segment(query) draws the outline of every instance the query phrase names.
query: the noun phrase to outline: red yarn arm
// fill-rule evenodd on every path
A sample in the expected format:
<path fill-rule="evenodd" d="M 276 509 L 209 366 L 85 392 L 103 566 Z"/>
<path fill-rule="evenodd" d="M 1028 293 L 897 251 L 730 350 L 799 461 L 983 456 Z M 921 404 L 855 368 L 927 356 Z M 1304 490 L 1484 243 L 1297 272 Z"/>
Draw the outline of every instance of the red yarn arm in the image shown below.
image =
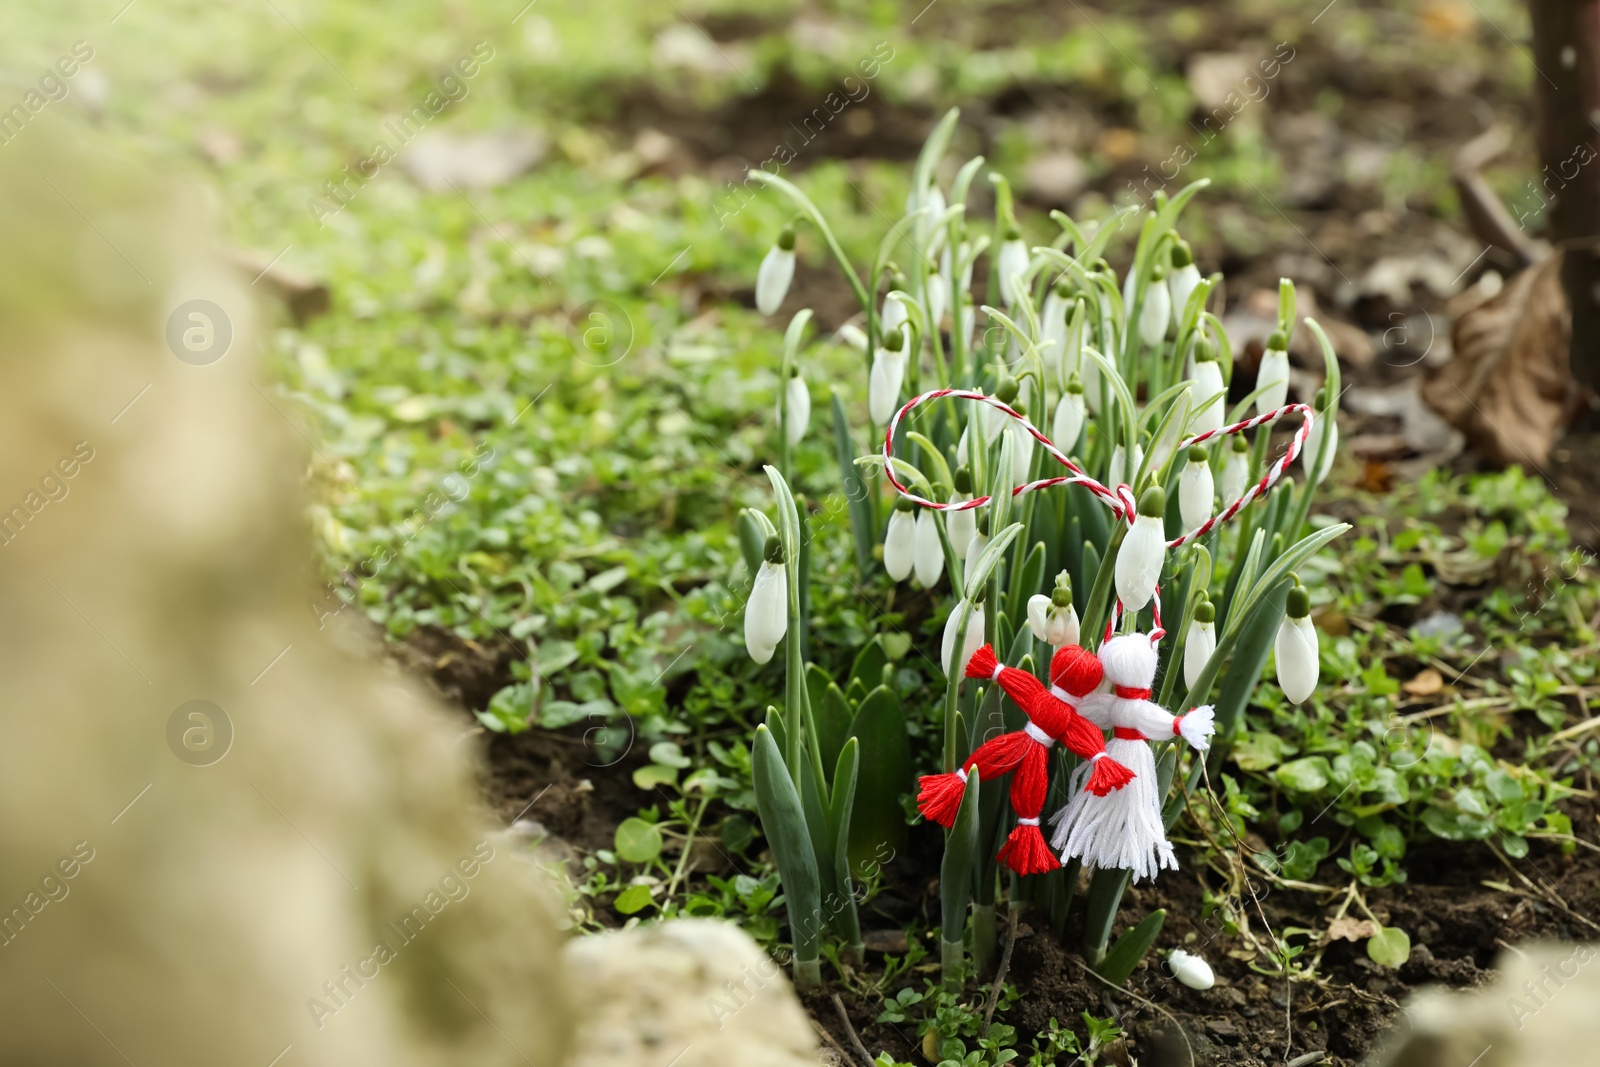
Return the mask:
<path fill-rule="evenodd" d="M 962 763 L 963 770 L 976 764 L 983 782 L 989 782 L 1014 769 L 1023 758 L 1028 748 L 1039 746 L 1023 733 L 1009 733 L 992 738 L 977 749 Z"/>
<path fill-rule="evenodd" d="M 1062 706 L 1069 714 L 1061 732 L 1051 732 L 1068 750 L 1082 758 L 1088 759 L 1097 754 L 1105 751 L 1105 740 L 1101 729 L 1063 703 Z"/>

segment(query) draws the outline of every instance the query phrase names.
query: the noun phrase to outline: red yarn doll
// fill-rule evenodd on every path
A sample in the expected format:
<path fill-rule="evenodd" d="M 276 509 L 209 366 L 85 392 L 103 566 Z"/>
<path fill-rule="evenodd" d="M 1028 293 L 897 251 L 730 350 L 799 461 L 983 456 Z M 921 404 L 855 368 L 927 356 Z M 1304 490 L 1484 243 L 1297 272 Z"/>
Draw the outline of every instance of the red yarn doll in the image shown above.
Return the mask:
<path fill-rule="evenodd" d="M 985 783 L 1014 770 L 1010 793 L 1017 824 L 996 858 L 1018 874 L 1040 874 L 1058 868 L 1059 862 L 1039 831 L 1040 815 L 1048 790 L 1048 750 L 1057 740 L 1093 765 L 1084 789 L 1100 797 L 1127 784 L 1134 776 L 1127 767 L 1106 755 L 1103 731 L 1077 713 L 1077 703 L 1100 685 L 1104 670 L 1097 656 L 1073 644 L 1059 648 L 1052 657 L 1050 689 L 1030 673 L 998 664 L 990 644 L 977 649 L 966 667 L 966 677 L 996 681 L 1029 718 L 1024 729 L 985 741 L 966 761 L 966 768 L 977 767 Z M 931 821 L 948 828 L 955 822 L 969 772 L 962 768 L 952 773 L 923 776 L 920 780 L 919 811 Z"/>

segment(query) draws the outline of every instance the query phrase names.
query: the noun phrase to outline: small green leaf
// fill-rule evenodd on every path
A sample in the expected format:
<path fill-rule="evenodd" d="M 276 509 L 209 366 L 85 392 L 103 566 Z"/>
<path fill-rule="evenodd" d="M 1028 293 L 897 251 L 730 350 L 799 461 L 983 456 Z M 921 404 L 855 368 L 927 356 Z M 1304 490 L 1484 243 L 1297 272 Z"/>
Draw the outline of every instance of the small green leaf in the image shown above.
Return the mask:
<path fill-rule="evenodd" d="M 615 832 L 615 846 L 618 857 L 631 863 L 645 863 L 656 858 L 661 852 L 663 841 L 660 833 L 656 826 L 636 817 L 630 817 L 619 824 Z"/>
<path fill-rule="evenodd" d="M 1330 767 L 1326 758 L 1321 756 L 1311 756 L 1294 760 L 1279 767 L 1275 773 L 1277 781 L 1285 787 L 1300 792 L 1318 792 L 1325 788 L 1330 780 Z"/>
<path fill-rule="evenodd" d="M 649 764 L 635 769 L 632 776 L 633 783 L 640 789 L 651 790 L 662 784 L 676 786 L 677 768 L 655 764 Z"/>
<path fill-rule="evenodd" d="M 650 888 L 645 885 L 632 885 L 620 893 L 613 902 L 613 907 L 622 914 L 629 915 L 637 913 L 652 903 Z"/>
<path fill-rule="evenodd" d="M 1135 967 L 1148 951 L 1162 928 L 1166 914 L 1165 909 L 1156 909 L 1132 929 L 1123 934 L 1109 951 L 1096 969 L 1106 980 L 1118 985 L 1125 983 Z"/>
<path fill-rule="evenodd" d="M 1401 929 L 1394 927 L 1381 927 L 1367 942 L 1367 953 L 1374 962 L 1387 967 L 1396 968 L 1404 964 L 1409 958 L 1411 947 L 1409 936 Z"/>

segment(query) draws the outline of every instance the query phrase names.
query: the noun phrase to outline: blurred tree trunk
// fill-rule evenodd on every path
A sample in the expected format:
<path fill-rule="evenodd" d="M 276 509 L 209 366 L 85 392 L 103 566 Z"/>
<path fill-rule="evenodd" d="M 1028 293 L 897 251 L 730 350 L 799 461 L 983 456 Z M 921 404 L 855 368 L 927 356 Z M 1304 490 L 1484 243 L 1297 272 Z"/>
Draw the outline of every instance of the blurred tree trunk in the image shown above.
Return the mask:
<path fill-rule="evenodd" d="M 1565 252 L 1562 274 L 1572 318 L 1570 365 L 1577 381 L 1600 390 L 1600 128 L 1600 0 L 1529 0 L 1533 33 L 1541 196 L 1551 196 L 1549 238 Z"/>

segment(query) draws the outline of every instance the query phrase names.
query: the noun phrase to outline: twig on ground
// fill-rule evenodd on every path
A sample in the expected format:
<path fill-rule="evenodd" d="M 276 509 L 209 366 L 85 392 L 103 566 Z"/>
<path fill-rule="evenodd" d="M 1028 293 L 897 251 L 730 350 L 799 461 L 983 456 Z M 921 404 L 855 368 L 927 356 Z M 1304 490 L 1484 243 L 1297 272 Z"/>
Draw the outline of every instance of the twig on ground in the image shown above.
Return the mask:
<path fill-rule="evenodd" d="M 849 1017 L 842 999 L 838 993 L 833 993 L 832 1000 L 841 1021 L 854 1048 L 860 1057 L 863 1067 L 872 1067 L 874 1060 L 866 1048 Z"/>
<path fill-rule="evenodd" d="M 1014 945 L 1016 940 L 1020 908 L 1013 905 L 1008 907 L 1009 917 L 1008 937 L 999 962 L 984 1015 L 984 1032 L 987 1034 L 997 1007 L 998 1000 L 1006 977 L 1008 973 Z"/>

